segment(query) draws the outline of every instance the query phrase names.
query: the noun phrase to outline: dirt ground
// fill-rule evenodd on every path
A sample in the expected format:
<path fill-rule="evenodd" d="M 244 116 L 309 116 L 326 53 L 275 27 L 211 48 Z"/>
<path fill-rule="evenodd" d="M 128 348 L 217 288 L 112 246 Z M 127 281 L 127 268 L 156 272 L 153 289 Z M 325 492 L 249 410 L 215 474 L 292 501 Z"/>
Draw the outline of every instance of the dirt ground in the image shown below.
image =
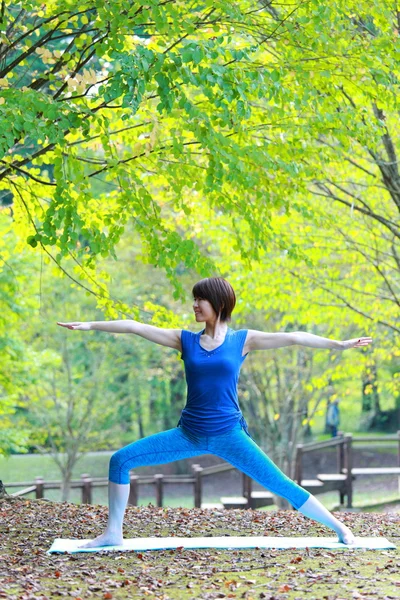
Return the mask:
<path fill-rule="evenodd" d="M 400 598 L 400 515 L 369 513 L 336 513 L 353 530 L 356 536 L 382 536 L 397 545 L 397 549 L 373 550 L 344 548 L 335 550 L 317 548 L 274 550 L 257 548 L 246 550 L 217 550 L 211 549 L 134 552 L 107 552 L 47 555 L 47 551 L 56 537 L 82 539 L 95 537 L 105 529 L 108 508 L 96 505 L 81 505 L 15 498 L 0 501 L 0 597 L 12 600 L 50 600 L 61 597 L 72 599 L 120 600 L 128 598 L 172 600 L 213 600 L 222 598 L 282 600 L 299 600 L 306 597 L 310 600 L 394 600 Z M 278 536 L 336 536 L 332 531 L 294 511 L 273 511 L 180 509 L 128 506 L 124 524 L 124 537 L 201 536 L 251 536 L 255 535 Z"/>

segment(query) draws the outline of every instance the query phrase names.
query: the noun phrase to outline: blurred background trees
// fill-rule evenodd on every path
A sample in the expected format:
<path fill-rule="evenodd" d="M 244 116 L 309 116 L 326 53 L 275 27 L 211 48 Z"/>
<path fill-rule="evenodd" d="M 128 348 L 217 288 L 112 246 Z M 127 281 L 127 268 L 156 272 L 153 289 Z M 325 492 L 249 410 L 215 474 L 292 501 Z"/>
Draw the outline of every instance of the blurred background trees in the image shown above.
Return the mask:
<path fill-rule="evenodd" d="M 339 398 L 345 427 L 391 431 L 400 427 L 399 299 L 398 44 L 398 14 L 392 3 L 346 2 L 260 3 L 219 1 L 190 6 L 181 2 L 85 2 L 77 9 L 71 1 L 5 3 L 1 21 L 0 118 L 0 334 L 2 357 L 0 365 L 0 452 L 52 451 L 68 487 L 70 467 L 83 451 L 117 447 L 150 433 L 175 426 L 185 401 L 185 382 L 180 354 L 137 337 L 59 330 L 55 321 L 132 318 L 164 327 L 196 329 L 191 304 L 191 286 L 202 277 L 218 275 L 228 278 L 238 296 L 231 327 L 278 331 L 304 330 L 338 340 L 371 334 L 373 347 L 342 353 L 296 348 L 250 353 L 243 366 L 239 390 L 242 408 L 254 437 L 290 475 L 295 443 L 324 432 L 326 410 L 330 400 Z"/>

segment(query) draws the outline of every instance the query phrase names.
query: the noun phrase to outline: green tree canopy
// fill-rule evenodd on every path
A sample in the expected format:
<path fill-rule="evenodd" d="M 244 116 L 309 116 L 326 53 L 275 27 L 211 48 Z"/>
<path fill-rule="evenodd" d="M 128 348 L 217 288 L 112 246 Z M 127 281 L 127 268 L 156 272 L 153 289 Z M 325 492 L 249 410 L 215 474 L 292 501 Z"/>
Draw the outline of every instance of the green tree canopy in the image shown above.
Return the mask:
<path fill-rule="evenodd" d="M 32 247 L 38 247 L 99 297 L 99 305 L 128 313 L 129 307 L 109 302 L 106 277 L 94 273 L 96 257 L 113 255 L 129 218 L 142 241 L 144 259 L 165 270 L 175 287 L 176 298 L 184 296 L 177 272 L 180 264 L 209 276 L 216 266 L 189 236 L 175 226 L 170 214 L 189 214 L 196 220 L 193 210 L 197 197 L 204 197 L 210 210 L 227 214 L 235 245 L 250 268 L 259 257 L 259 247 L 272 239 L 271 210 L 306 210 L 294 200 L 330 159 L 317 140 L 336 139 L 349 151 L 354 139 L 375 148 L 386 127 L 368 109 L 372 101 L 391 111 L 396 109 L 397 76 L 396 12 L 391 2 L 345 2 L 267 3 L 208 1 L 193 6 L 181 1 L 83 2 L 78 8 L 69 1 L 3 4 L 0 85 L 0 186 L 6 202 L 12 200 L 14 223 Z M 280 243 L 294 256 L 302 254 L 298 245 L 281 238 Z M 238 233 L 237 220 L 244 223 Z"/>

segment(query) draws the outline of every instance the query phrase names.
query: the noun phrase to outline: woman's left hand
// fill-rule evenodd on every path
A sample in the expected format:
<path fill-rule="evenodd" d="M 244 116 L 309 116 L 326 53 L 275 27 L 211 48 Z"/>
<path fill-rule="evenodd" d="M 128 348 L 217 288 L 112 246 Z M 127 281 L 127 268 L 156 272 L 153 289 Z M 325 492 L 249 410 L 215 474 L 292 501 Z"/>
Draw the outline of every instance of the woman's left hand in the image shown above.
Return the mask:
<path fill-rule="evenodd" d="M 372 344 L 372 338 L 370 337 L 361 337 L 357 338 L 344 341 L 342 341 L 342 346 L 343 350 L 357 347 L 368 346 L 371 342 Z"/>

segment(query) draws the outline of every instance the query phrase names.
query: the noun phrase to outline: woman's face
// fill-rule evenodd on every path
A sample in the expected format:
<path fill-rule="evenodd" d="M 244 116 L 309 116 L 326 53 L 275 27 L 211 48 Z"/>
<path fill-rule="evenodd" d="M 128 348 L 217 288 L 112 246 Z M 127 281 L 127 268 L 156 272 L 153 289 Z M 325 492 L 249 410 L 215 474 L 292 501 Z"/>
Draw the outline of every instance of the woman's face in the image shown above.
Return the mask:
<path fill-rule="evenodd" d="M 199 297 L 195 297 L 193 301 L 193 309 L 195 313 L 196 322 L 208 321 L 216 318 L 216 314 L 210 302 L 207 300 Z"/>

